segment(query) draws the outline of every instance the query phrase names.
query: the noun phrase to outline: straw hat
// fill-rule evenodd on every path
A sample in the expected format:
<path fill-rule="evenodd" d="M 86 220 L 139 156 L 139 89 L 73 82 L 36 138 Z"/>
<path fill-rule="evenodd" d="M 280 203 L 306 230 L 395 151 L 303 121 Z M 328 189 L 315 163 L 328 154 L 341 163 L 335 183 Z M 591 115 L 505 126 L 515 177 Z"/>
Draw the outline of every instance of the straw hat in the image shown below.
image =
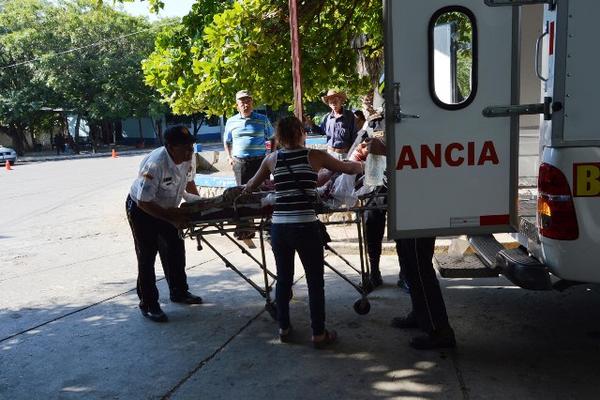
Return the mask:
<path fill-rule="evenodd" d="M 342 91 L 335 89 L 329 89 L 326 95 L 322 97 L 322 101 L 326 104 L 328 104 L 328 100 L 332 98 L 337 97 L 341 98 L 344 103 L 347 99 L 347 98 L 346 94 Z"/>

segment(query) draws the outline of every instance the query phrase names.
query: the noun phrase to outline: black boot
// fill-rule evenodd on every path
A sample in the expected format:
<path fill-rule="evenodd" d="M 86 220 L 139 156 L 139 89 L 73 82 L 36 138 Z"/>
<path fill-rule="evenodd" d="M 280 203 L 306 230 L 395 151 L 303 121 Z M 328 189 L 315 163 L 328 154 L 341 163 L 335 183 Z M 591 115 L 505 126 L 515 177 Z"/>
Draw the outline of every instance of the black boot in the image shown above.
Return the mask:
<path fill-rule="evenodd" d="M 380 286 L 384 283 L 383 282 L 381 274 L 379 270 L 375 271 L 372 270 L 370 276 L 370 280 L 373 288 Z"/>
<path fill-rule="evenodd" d="M 419 327 L 417 319 L 415 314 L 411 311 L 410 313 L 403 317 L 396 317 L 391 320 L 390 325 L 395 328 L 404 329 L 415 329 Z"/>
<path fill-rule="evenodd" d="M 453 348 L 456 346 L 456 342 L 454 332 L 450 326 L 434 331 L 427 335 L 415 337 L 409 342 L 409 345 L 414 348 L 420 350 L 426 350 L 444 348 Z"/>

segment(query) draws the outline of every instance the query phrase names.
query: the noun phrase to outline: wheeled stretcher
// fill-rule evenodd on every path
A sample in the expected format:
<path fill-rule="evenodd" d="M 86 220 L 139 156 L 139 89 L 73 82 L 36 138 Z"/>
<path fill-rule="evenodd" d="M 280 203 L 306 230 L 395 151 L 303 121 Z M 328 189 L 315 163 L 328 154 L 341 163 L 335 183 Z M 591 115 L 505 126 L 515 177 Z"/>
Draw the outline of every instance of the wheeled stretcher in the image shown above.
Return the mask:
<path fill-rule="evenodd" d="M 204 246 L 208 247 L 224 262 L 225 266 L 237 274 L 265 298 L 265 308 L 275 320 L 276 316 L 276 305 L 271 296 L 271 290 L 277 279 L 274 265 L 270 269 L 266 261 L 265 244 L 269 242 L 270 220 L 273 208 L 266 200 L 270 192 L 261 192 L 248 195 L 233 191 L 224 193 L 223 198 L 212 203 L 182 205 L 189 215 L 189 223 L 181 231 L 182 238 L 196 239 L 198 250 L 202 250 Z M 377 190 L 360 198 L 358 206 L 350 208 L 339 208 L 330 206 L 324 203 L 316 209 L 319 215 L 341 212 L 351 212 L 353 216 L 350 221 L 334 221 L 324 222 L 325 226 L 354 223 L 357 231 L 360 265 L 357 267 L 328 244 L 324 246 L 325 250 L 342 261 L 344 265 L 359 276 L 358 284 L 338 267 L 334 267 L 326 258 L 324 265 L 349 284 L 360 294 L 360 298 L 354 303 L 354 310 L 359 314 L 367 314 L 370 310 L 370 304 L 367 296 L 372 289 L 370 278 L 370 266 L 368 260 L 365 230 L 364 211 L 371 209 L 385 209 L 385 202 L 374 200 L 387 195 Z M 261 269 L 263 280 L 260 284 L 254 281 L 229 259 L 210 241 L 214 238 L 226 238 L 255 264 Z M 243 245 L 232 235 L 240 230 L 258 233 L 259 249 L 252 251 Z"/>

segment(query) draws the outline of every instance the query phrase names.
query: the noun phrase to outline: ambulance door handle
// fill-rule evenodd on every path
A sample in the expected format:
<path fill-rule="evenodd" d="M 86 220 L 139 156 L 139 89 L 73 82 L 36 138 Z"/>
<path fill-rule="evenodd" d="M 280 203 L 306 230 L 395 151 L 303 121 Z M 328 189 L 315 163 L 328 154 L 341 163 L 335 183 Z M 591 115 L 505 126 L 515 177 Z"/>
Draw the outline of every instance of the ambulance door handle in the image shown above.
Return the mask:
<path fill-rule="evenodd" d="M 400 94 L 400 83 L 397 82 L 393 84 L 394 89 L 393 96 L 393 108 L 392 110 L 393 114 L 394 122 L 399 123 L 404 119 L 410 118 L 413 119 L 417 119 L 421 116 L 413 114 L 408 114 L 401 111 Z"/>
<path fill-rule="evenodd" d="M 542 114 L 545 120 L 551 120 L 552 112 L 556 112 L 562 109 L 562 103 L 553 103 L 551 97 L 545 97 L 543 103 L 539 103 L 519 105 L 497 106 L 491 106 L 487 107 L 482 110 L 482 115 L 487 118 L 506 117 L 521 115 L 529 115 Z"/>
<path fill-rule="evenodd" d="M 548 81 L 549 78 L 543 77 L 541 70 L 541 51 L 544 47 L 542 46 L 544 37 L 549 34 L 549 25 L 547 20 L 546 22 L 546 27 L 545 32 L 541 34 L 538 38 L 536 42 L 536 55 L 535 64 L 536 74 L 539 79 L 544 82 Z"/>
<path fill-rule="evenodd" d="M 420 117 L 419 115 L 413 114 L 408 114 L 401 112 L 400 113 L 400 118 L 403 119 L 419 119 Z"/>

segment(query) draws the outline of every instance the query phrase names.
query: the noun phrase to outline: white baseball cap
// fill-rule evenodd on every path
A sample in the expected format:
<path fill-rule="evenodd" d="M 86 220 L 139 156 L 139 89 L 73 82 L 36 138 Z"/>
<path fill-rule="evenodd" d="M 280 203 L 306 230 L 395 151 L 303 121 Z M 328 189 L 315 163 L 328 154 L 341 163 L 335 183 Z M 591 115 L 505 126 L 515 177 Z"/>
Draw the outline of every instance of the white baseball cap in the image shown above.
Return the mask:
<path fill-rule="evenodd" d="M 235 97 L 237 101 L 238 100 L 239 100 L 247 97 L 252 98 L 252 97 L 251 93 L 247 90 L 241 90 L 237 92 Z"/>

